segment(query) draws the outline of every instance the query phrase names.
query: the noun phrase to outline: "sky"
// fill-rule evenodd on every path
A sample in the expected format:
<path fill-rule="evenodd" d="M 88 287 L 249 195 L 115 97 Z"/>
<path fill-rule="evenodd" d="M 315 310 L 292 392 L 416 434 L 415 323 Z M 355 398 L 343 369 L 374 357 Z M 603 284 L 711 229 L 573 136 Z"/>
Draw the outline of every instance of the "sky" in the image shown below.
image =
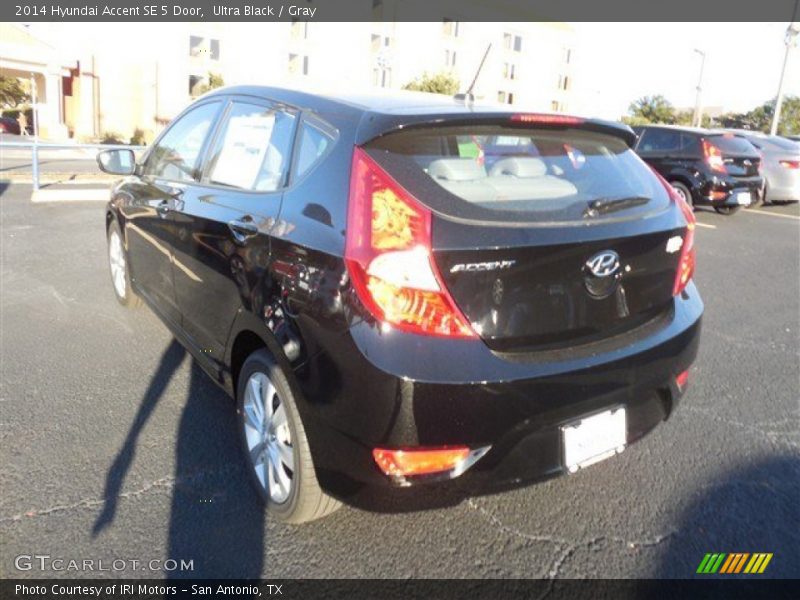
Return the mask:
<path fill-rule="evenodd" d="M 703 106 L 721 106 L 727 111 L 745 112 L 776 96 L 785 51 L 784 36 L 787 23 L 574 23 L 577 50 L 574 68 L 575 96 L 579 98 L 577 112 L 607 118 L 618 118 L 627 113 L 627 107 L 634 100 L 645 95 L 662 94 L 676 107 L 694 107 L 701 57 L 693 51 L 696 47 L 706 53 L 702 97 Z M 800 46 L 793 49 L 786 73 L 784 88 L 786 94 L 800 95 Z"/>

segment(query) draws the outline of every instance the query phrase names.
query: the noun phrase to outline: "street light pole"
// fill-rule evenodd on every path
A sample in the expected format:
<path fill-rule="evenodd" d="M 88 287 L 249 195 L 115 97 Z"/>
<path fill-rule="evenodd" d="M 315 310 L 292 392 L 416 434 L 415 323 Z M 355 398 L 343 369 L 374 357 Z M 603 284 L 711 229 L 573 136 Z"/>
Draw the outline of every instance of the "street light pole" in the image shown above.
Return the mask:
<path fill-rule="evenodd" d="M 702 123 L 702 107 L 701 103 L 702 83 L 703 78 L 706 53 L 698 49 L 694 49 L 693 51 L 701 56 L 701 62 L 698 83 L 696 89 L 696 99 L 693 120 L 693 126 L 699 127 Z"/>
<path fill-rule="evenodd" d="M 770 132 L 771 135 L 776 135 L 780 118 L 783 99 L 783 89 L 787 65 L 789 61 L 791 50 L 797 42 L 797 38 L 800 33 L 800 25 L 792 21 L 786 31 L 785 40 L 786 49 L 776 98 L 776 102 Z M 795 12 L 793 21 L 797 11 L 798 1 L 795 4 Z"/>

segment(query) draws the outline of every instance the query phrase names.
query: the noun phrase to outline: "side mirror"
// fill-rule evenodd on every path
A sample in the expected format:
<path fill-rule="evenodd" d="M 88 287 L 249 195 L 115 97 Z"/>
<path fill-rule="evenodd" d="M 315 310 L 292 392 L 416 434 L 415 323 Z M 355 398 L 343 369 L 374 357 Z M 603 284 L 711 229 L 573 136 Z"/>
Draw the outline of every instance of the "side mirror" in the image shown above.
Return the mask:
<path fill-rule="evenodd" d="M 99 152 L 97 156 L 97 162 L 101 171 L 114 175 L 132 175 L 135 171 L 135 156 L 132 150 L 126 149 L 107 149 Z"/>

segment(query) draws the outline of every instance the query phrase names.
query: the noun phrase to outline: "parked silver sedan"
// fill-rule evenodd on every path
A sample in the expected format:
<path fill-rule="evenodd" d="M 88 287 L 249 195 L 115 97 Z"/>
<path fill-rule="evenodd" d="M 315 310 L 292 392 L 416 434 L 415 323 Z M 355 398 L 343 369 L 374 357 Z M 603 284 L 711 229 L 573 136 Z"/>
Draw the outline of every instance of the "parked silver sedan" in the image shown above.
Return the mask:
<path fill-rule="evenodd" d="M 761 172 L 765 179 L 765 191 L 762 196 L 765 203 L 792 201 L 800 201 L 800 144 L 784 137 L 768 135 L 760 132 L 736 129 L 727 130 L 746 139 L 762 153 L 762 165 Z"/>

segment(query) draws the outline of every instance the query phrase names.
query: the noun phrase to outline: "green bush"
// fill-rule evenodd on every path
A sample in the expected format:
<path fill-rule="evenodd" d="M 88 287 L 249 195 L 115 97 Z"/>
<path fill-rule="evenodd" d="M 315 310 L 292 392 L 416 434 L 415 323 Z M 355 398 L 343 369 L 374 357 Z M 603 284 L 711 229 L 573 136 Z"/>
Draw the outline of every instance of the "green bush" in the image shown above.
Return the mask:
<path fill-rule="evenodd" d="M 130 139 L 130 145 L 142 146 L 147 144 L 146 140 L 145 133 L 141 128 L 136 128 L 133 134 Z"/>
<path fill-rule="evenodd" d="M 111 131 L 106 131 L 101 135 L 100 143 L 105 144 L 123 144 L 127 143 L 123 140 L 123 136 L 117 132 Z"/>

